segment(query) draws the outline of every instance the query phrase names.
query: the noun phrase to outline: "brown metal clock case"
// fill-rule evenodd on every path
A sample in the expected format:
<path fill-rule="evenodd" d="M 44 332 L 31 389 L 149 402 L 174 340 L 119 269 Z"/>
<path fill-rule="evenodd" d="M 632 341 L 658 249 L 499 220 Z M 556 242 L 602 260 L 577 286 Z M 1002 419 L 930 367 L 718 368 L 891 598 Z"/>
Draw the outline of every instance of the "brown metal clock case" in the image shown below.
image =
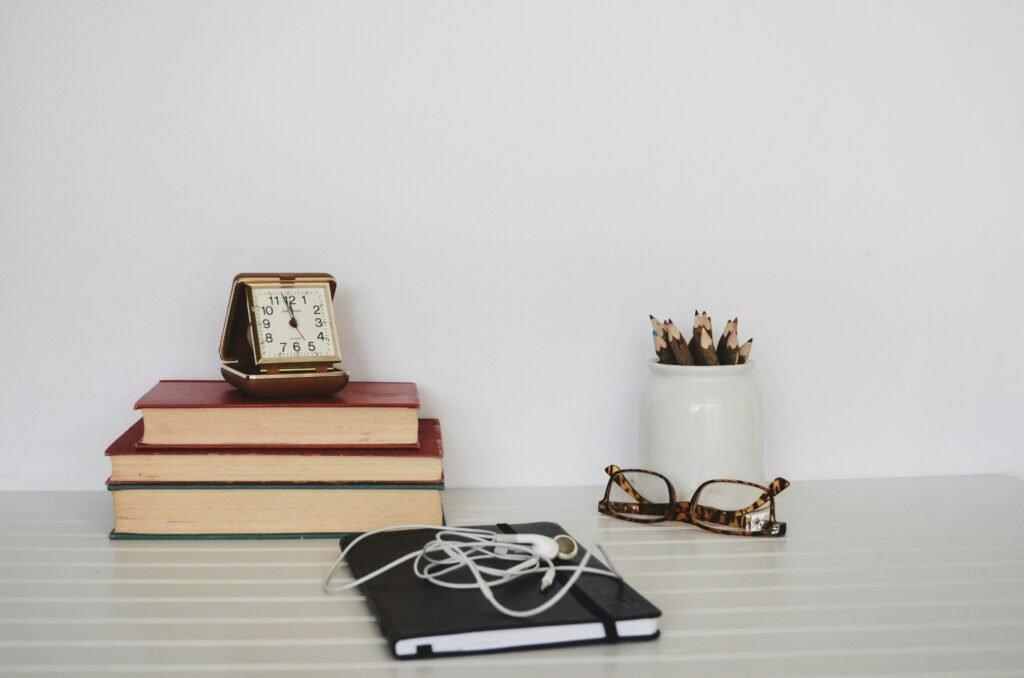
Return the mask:
<path fill-rule="evenodd" d="M 337 284 L 333 276 L 325 273 L 239 273 L 233 280 L 220 344 L 219 355 L 222 362 L 221 373 L 225 380 L 248 395 L 259 398 L 275 398 L 314 395 L 328 395 L 341 390 L 347 385 L 349 377 L 344 370 L 334 367 L 334 363 L 340 360 L 340 354 L 319 359 L 297 360 L 293 358 L 271 361 L 259 358 L 252 332 L 252 310 L 250 306 L 249 286 L 272 283 L 285 285 L 327 284 L 332 301 Z M 337 332 L 332 305 L 327 305 L 332 332 Z M 336 333 L 333 337 L 335 349 L 338 354 L 338 343 Z"/>

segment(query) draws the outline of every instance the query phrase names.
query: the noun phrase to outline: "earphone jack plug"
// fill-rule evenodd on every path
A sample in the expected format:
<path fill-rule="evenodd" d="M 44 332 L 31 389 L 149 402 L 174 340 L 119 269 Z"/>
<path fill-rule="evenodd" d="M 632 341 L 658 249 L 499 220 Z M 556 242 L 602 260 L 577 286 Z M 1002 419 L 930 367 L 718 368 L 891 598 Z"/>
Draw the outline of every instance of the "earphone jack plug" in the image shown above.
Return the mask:
<path fill-rule="evenodd" d="M 546 572 L 543 577 L 541 581 L 540 590 L 544 591 L 552 585 L 554 581 L 555 575 L 555 571 L 552 569 Z"/>

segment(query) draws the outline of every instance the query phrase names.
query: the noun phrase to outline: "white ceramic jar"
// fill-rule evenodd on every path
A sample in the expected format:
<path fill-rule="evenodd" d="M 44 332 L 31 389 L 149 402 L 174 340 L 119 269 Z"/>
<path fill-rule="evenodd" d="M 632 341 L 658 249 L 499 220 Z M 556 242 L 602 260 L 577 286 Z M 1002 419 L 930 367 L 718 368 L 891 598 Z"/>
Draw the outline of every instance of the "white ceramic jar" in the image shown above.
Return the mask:
<path fill-rule="evenodd" d="M 685 366 L 662 364 L 653 359 L 649 364 L 649 377 L 641 399 L 640 444 L 641 467 L 661 473 L 671 480 L 678 494 L 677 499 L 688 501 L 698 485 L 708 479 L 719 478 L 764 482 L 762 442 L 762 410 L 759 392 L 750 375 L 754 363 L 724 366 Z"/>

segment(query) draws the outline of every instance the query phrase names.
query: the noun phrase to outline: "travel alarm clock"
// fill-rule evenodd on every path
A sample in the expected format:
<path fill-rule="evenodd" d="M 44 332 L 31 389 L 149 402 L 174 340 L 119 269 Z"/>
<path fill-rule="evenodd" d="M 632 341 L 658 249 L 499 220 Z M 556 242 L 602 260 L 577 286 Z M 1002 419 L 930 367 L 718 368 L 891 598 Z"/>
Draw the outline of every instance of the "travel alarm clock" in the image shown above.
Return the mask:
<path fill-rule="evenodd" d="M 283 397 L 332 394 L 343 389 L 348 384 L 348 373 L 334 365 L 341 361 L 332 301 L 337 284 L 332 275 L 321 273 L 240 273 L 233 280 L 220 346 L 221 372 L 226 381 L 247 394 L 256 397 Z"/>

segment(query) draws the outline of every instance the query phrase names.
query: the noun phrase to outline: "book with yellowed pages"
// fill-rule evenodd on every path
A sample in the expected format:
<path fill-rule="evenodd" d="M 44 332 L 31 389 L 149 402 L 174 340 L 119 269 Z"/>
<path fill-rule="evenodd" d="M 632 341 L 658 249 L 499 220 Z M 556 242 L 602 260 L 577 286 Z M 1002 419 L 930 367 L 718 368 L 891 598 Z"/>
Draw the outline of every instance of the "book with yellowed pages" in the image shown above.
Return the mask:
<path fill-rule="evenodd" d="M 359 485 L 345 486 L 308 484 L 284 486 L 269 484 L 223 486 L 197 484 L 185 485 L 110 485 L 114 508 L 114 528 L 110 535 L 113 539 L 280 538 L 321 538 L 373 530 L 398 524 L 443 524 L 440 486 L 408 485 L 403 486 Z"/>
<path fill-rule="evenodd" d="M 257 446 L 306 447 L 370 446 L 413 447 L 417 446 L 419 398 L 415 384 L 398 382 L 350 382 L 344 390 L 332 395 L 260 400 L 250 398 L 222 380 L 163 380 L 136 402 L 135 409 L 141 410 L 144 423 L 144 433 L 137 446 L 249 447 Z"/>
<path fill-rule="evenodd" d="M 139 445 L 143 432 L 143 421 L 138 421 L 109 446 L 106 452 L 113 468 L 107 485 L 154 483 L 358 483 L 440 484 L 443 478 L 442 460 L 443 448 L 439 421 L 435 419 L 420 419 L 418 431 L 418 448 L 293 447 L 211 448 L 179 447 L 162 447 Z"/>

